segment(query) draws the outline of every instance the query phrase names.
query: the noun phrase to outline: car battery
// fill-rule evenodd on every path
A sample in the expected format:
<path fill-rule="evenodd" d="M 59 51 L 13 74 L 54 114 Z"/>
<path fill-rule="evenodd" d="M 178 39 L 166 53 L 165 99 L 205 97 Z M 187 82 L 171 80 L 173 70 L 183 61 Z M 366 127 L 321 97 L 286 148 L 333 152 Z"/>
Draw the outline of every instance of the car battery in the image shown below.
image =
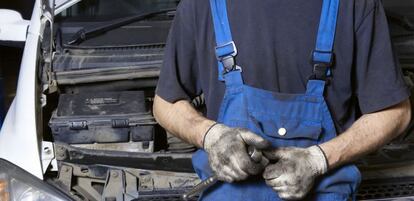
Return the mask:
<path fill-rule="evenodd" d="M 112 144 L 128 143 L 131 144 L 141 143 L 141 147 L 145 148 L 145 152 L 152 152 L 153 146 L 156 123 L 152 115 L 143 91 L 124 91 L 120 92 L 84 92 L 76 94 L 61 94 L 59 98 L 58 107 L 53 113 L 49 123 L 55 141 L 75 145 L 84 146 L 88 144 L 92 144 L 97 148 L 99 144 L 109 145 L 105 147 L 117 147 Z M 122 148 L 127 146 L 118 146 Z"/>

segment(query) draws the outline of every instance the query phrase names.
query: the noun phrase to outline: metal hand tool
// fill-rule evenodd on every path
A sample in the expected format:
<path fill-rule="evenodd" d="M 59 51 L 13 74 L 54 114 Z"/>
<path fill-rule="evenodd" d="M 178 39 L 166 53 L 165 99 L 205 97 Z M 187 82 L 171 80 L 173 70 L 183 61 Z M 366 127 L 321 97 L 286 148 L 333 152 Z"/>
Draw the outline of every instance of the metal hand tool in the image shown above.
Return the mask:
<path fill-rule="evenodd" d="M 212 176 L 204 180 L 195 186 L 189 191 L 182 196 L 183 200 L 187 201 L 197 195 L 198 195 L 204 191 L 208 188 L 215 184 L 219 181 L 215 175 Z M 269 162 L 267 158 L 263 157 L 263 155 L 261 151 L 253 147 L 249 146 L 248 149 L 248 153 L 252 160 L 258 163 L 262 163 L 266 166 Z"/>

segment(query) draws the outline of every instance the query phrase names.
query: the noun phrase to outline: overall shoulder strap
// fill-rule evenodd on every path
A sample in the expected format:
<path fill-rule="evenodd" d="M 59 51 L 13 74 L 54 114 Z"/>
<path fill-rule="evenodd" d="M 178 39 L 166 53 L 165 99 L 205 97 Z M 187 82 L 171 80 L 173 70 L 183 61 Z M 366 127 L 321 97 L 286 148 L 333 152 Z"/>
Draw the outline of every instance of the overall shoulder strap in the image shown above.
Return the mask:
<path fill-rule="evenodd" d="M 340 0 L 323 0 L 322 10 L 318 32 L 317 37 L 315 50 L 312 53 L 312 62 L 314 69 L 314 74 L 313 79 L 325 80 L 327 76 L 331 75 L 330 67 L 331 68 L 334 62 L 334 58 L 333 47 L 335 38 L 337 21 L 339 9 Z"/>
<path fill-rule="evenodd" d="M 210 4 L 212 17 L 213 21 L 216 40 L 216 46 L 215 51 L 218 62 L 218 74 L 219 80 L 223 81 L 223 74 L 224 70 L 229 71 L 235 68 L 236 64 L 234 59 L 237 54 L 237 49 L 232 37 L 228 18 L 226 0 L 210 0 Z"/>
<path fill-rule="evenodd" d="M 312 53 L 312 60 L 314 67 L 314 78 L 324 80 L 326 76 L 330 76 L 330 68 L 333 64 L 334 59 L 333 46 L 335 38 L 338 13 L 339 11 L 339 0 L 323 0 L 322 10 L 317 37 L 316 45 L 315 49 Z M 231 31 L 228 18 L 226 0 L 210 0 L 210 5 L 213 21 L 216 40 L 216 46 L 215 50 L 218 61 L 218 73 L 219 80 L 223 80 L 223 73 L 225 70 L 229 71 L 236 66 L 234 58 L 237 54 L 237 49 L 232 37 Z"/>

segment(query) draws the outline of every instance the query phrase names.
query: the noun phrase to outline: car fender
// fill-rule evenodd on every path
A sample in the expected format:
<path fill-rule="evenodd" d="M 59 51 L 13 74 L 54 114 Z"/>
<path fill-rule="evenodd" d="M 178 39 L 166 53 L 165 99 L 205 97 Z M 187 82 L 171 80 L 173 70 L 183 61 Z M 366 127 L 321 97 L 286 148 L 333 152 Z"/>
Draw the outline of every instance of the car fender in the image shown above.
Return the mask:
<path fill-rule="evenodd" d="M 22 59 L 16 94 L 15 98 L 7 114 L 0 133 L 0 158 L 7 160 L 16 165 L 22 168 L 41 179 L 43 178 L 40 154 L 41 142 L 41 134 L 37 133 L 36 120 L 36 104 L 38 104 L 36 98 L 36 68 L 38 64 L 39 42 L 41 27 L 42 8 L 40 0 L 36 0 L 33 11 L 27 36 L 26 42 Z"/>

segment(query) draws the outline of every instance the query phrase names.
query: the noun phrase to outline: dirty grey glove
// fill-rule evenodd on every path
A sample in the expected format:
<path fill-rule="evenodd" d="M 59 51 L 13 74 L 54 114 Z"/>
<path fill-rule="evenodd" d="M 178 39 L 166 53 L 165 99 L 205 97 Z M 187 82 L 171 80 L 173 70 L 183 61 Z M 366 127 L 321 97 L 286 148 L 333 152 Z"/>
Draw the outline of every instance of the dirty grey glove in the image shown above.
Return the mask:
<path fill-rule="evenodd" d="M 247 146 L 251 146 L 259 149 L 265 149 L 270 147 L 270 143 L 261 137 L 245 129 L 239 128 L 231 128 L 221 124 L 214 124 L 205 135 L 203 143 L 204 149 L 208 154 L 210 166 L 219 180 L 231 183 L 232 182 L 244 180 L 250 175 L 256 175 L 262 172 L 264 165 L 253 161 L 248 154 Z"/>
<path fill-rule="evenodd" d="M 283 148 L 278 148 L 268 151 L 263 152 L 268 159 L 272 161 L 278 161 L 274 164 L 268 165 L 264 171 L 263 176 L 266 181 L 267 185 L 271 186 L 278 194 L 280 198 L 288 200 L 296 200 L 304 198 L 313 186 L 314 182 L 317 177 L 326 173 L 328 168 L 327 161 L 324 152 L 317 146 L 313 146 L 305 149 L 289 147 Z"/>

